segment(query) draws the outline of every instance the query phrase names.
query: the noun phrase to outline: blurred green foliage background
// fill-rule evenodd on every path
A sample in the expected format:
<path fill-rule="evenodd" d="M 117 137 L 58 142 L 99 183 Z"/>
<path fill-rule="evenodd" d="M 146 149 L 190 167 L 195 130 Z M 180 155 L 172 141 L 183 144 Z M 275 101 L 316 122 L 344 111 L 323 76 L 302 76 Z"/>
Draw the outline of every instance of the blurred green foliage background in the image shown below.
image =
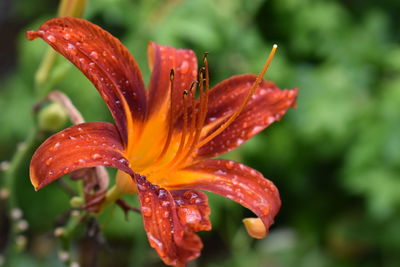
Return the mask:
<path fill-rule="evenodd" d="M 400 266 L 400 22 L 399 18 L 400 2 L 396 0 L 375 1 L 371 0 L 166 0 L 89 0 L 84 16 L 121 39 L 138 61 L 146 81 L 149 76 L 146 54 L 147 42 L 152 40 L 165 45 L 192 49 L 199 55 L 208 50 L 212 85 L 235 74 L 256 73 L 260 70 L 272 44 L 278 43 L 279 49 L 266 78 L 274 81 L 282 88 L 300 87 L 297 109 L 289 111 L 282 121 L 273 125 L 229 156 L 259 170 L 276 184 L 280 191 L 283 205 L 269 236 L 259 242 L 248 237 L 241 223 L 242 218 L 253 215 L 238 204 L 210 194 L 213 231 L 201 233 L 205 246 L 201 257 L 188 266 Z M 20 1 L 2 0 L 0 4 L 0 123 L 0 161 L 10 160 L 21 142 L 26 139 L 34 124 L 32 107 L 40 99 L 34 85 L 34 75 L 47 49 L 43 41 L 28 42 L 23 35 L 26 30 L 35 29 L 46 20 L 56 15 L 58 1 Z M 27 156 L 18 171 L 16 197 L 29 225 L 26 250 L 14 256 L 13 266 L 62 266 L 57 259 L 55 239 L 51 235 L 61 215 L 69 210 L 69 196 L 55 183 L 35 193 L 29 181 Z M 131 214 L 127 222 L 119 209 L 113 209 L 104 215 L 100 225 L 109 245 L 98 249 L 98 266 L 163 266 L 156 254 L 148 245 L 139 215 Z M 55 67 L 53 88 L 66 92 L 88 121 L 112 121 L 108 111 L 94 88 L 73 65 L 60 57 Z M 93 244 L 83 233 L 76 240 L 75 254 L 83 260 L 93 253 Z M 4 249 L 7 227 L 4 204 L 0 207 L 0 255 Z"/>

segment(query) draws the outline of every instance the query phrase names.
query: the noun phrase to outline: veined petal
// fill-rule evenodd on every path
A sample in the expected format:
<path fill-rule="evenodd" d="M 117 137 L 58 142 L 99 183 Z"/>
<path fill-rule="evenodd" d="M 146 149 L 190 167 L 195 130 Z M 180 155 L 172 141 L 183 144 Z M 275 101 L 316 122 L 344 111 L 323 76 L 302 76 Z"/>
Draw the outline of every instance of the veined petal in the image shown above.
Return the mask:
<path fill-rule="evenodd" d="M 201 230 L 209 230 L 211 227 L 208 219 L 209 211 L 207 198 L 205 194 L 199 191 L 191 190 L 168 191 L 152 184 L 143 177 L 139 175 L 133 175 L 137 185 L 145 229 L 151 246 L 155 249 L 165 264 L 170 265 L 181 266 L 200 255 L 200 251 L 203 246 L 201 240 L 194 232 Z"/>
<path fill-rule="evenodd" d="M 215 193 L 237 202 L 243 206 L 253 211 L 263 222 L 267 229 L 273 224 L 274 218 L 280 209 L 281 203 L 278 190 L 272 182 L 263 177 L 261 173 L 245 165 L 232 161 L 216 159 L 206 160 L 182 170 L 174 174 L 176 179 L 165 187 L 172 189 L 175 188 L 187 188 L 200 189 Z"/>
<path fill-rule="evenodd" d="M 61 176 L 78 169 L 102 165 L 120 169 L 128 173 L 132 173 L 124 156 L 123 144 L 118 131 L 113 124 L 102 122 L 91 122 L 73 126 L 55 134 L 49 138 L 37 149 L 32 158 L 30 166 L 30 175 L 31 181 L 35 188 L 37 190 L 52 182 Z"/>
<path fill-rule="evenodd" d="M 83 74 L 87 76 L 97 89 L 107 104 L 121 133 L 124 143 L 127 144 L 127 121 L 139 122 L 143 120 L 146 109 L 146 97 L 141 73 L 134 59 L 126 48 L 113 36 L 99 27 L 85 20 L 77 18 L 66 17 L 52 19 L 44 23 L 38 31 L 27 31 L 27 38 L 30 40 L 40 37 L 80 69 Z"/>
<path fill-rule="evenodd" d="M 273 82 L 263 81 L 258 88 L 244 109 L 237 118 L 230 126 L 208 143 L 198 149 L 197 157 L 208 158 L 220 155 L 237 147 L 264 129 L 275 121 L 280 120 L 290 107 L 294 107 L 298 91 L 297 89 L 289 90 L 280 90 Z M 256 79 L 256 75 L 246 74 L 232 77 L 216 85 L 210 92 L 206 122 L 202 135 L 206 136 L 221 125 L 225 120 L 237 110 Z"/>
<path fill-rule="evenodd" d="M 172 68 L 175 74 L 174 81 L 173 103 L 175 111 L 181 112 L 183 104 L 182 95 L 184 90 L 188 90 L 190 87 L 193 81 L 197 80 L 197 59 L 195 54 L 192 50 L 184 49 L 176 49 L 169 46 L 163 46 L 150 41 L 148 48 L 148 57 L 150 68 L 152 71 L 149 87 L 149 116 L 161 111 L 160 109 L 163 108 L 162 112 L 166 112 L 169 107 L 170 99 L 169 95 L 170 81 L 170 72 Z"/>

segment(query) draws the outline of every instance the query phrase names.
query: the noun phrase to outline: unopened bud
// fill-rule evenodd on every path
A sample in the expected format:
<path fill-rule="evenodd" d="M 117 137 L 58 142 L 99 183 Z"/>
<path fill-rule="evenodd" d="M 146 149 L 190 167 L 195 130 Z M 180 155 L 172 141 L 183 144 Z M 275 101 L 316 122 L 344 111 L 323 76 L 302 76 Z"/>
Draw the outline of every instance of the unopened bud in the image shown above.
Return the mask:
<path fill-rule="evenodd" d="M 13 208 L 15 209 L 12 209 L 10 213 L 10 217 L 14 220 L 17 220 L 21 219 L 23 214 L 21 209 L 17 208 Z"/>
<path fill-rule="evenodd" d="M 40 110 L 39 114 L 38 115 L 38 124 L 40 129 L 46 131 L 56 131 L 60 129 L 66 124 L 68 117 L 66 110 L 58 103 L 54 102 Z"/>
<path fill-rule="evenodd" d="M 81 207 L 84 203 L 84 199 L 83 198 L 78 196 L 75 196 L 70 199 L 70 204 L 72 208 L 77 208 Z"/>
<path fill-rule="evenodd" d="M 246 218 L 242 220 L 244 221 L 243 222 L 247 231 L 250 236 L 257 239 L 261 239 L 265 237 L 268 233 L 268 231 L 260 218 Z"/>
<path fill-rule="evenodd" d="M 6 199 L 8 198 L 10 193 L 9 194 L 9 190 L 5 188 L 1 188 L 0 191 L 0 199 Z"/>
<path fill-rule="evenodd" d="M 80 215 L 80 211 L 78 210 L 72 210 L 71 212 L 71 216 L 74 217 L 76 217 Z"/>
<path fill-rule="evenodd" d="M 19 221 L 18 221 L 16 225 L 18 230 L 22 232 L 27 230 L 29 226 L 28 222 L 25 220 L 21 220 Z"/>
<path fill-rule="evenodd" d="M 27 242 L 27 238 L 26 237 L 22 235 L 19 235 L 15 237 L 15 242 L 18 250 L 23 250 L 26 246 Z"/>
<path fill-rule="evenodd" d="M 54 236 L 56 237 L 60 237 L 64 235 L 65 231 L 63 227 L 58 227 L 56 228 L 55 228 L 54 232 Z"/>
<path fill-rule="evenodd" d="M 10 164 L 8 161 L 3 161 L 1 162 L 0 163 L 0 171 L 5 171 L 9 168 Z"/>
<path fill-rule="evenodd" d="M 58 252 L 58 258 L 63 262 L 65 262 L 69 260 L 70 256 L 69 252 L 61 250 L 61 251 Z"/>

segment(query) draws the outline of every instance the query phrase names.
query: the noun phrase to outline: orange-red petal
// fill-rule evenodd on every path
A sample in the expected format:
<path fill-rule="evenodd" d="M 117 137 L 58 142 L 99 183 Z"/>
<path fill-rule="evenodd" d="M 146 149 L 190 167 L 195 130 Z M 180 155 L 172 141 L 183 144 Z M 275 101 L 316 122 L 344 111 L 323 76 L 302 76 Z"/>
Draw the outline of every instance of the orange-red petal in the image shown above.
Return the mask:
<path fill-rule="evenodd" d="M 78 169 L 102 165 L 117 168 L 127 172 L 131 173 L 128 162 L 124 157 L 123 145 L 118 131 L 113 124 L 102 122 L 91 122 L 73 126 L 55 134 L 49 138 L 37 149 L 32 158 L 30 166 L 30 175 L 31 181 L 35 188 L 37 190 L 52 182 L 61 176 Z"/>
<path fill-rule="evenodd" d="M 171 192 L 150 183 L 143 177 L 139 175 L 133 175 L 137 185 L 144 225 L 150 244 L 157 252 L 166 265 L 183 266 L 189 261 L 199 256 L 203 246 L 201 240 L 194 232 L 201 230 L 209 230 L 211 227 L 208 219 L 209 211 L 207 198 L 205 194 L 196 190 L 174 191 Z"/>
<path fill-rule="evenodd" d="M 211 141 L 199 149 L 197 156 L 201 158 L 208 158 L 220 155 L 237 147 L 264 129 L 275 121 L 280 120 L 290 107 L 294 107 L 298 91 L 297 89 L 289 90 L 280 90 L 273 82 L 263 81 L 237 119 L 225 130 Z M 205 128 L 204 136 L 217 128 L 232 114 L 237 110 L 256 79 L 256 75 L 246 74 L 232 77 L 216 85 L 210 92 Z"/>
<path fill-rule="evenodd" d="M 181 176 L 181 179 L 177 179 L 175 184 L 168 185 L 168 188 L 187 188 L 200 189 L 215 193 L 237 202 L 243 206 L 253 211 L 263 222 L 267 229 L 273 224 L 274 219 L 280 208 L 281 202 L 278 190 L 272 182 L 263 177 L 261 173 L 247 166 L 237 162 L 219 159 L 214 159 L 201 162 L 185 169 L 175 175 Z"/>
<path fill-rule="evenodd" d="M 152 71 L 149 87 L 149 116 L 153 115 L 156 112 L 160 111 L 160 108 L 165 107 L 166 101 L 169 101 L 170 75 L 171 68 L 175 72 L 174 80 L 173 104 L 175 111 L 181 112 L 183 104 L 182 97 L 184 90 L 189 90 L 192 82 L 197 79 L 197 59 L 195 54 L 192 50 L 184 49 L 176 49 L 169 46 L 163 46 L 153 42 L 150 42 L 148 48 L 148 54 L 149 64 Z"/>
<path fill-rule="evenodd" d="M 30 40 L 40 37 L 66 58 L 79 68 L 82 73 L 94 84 L 107 104 L 115 120 L 117 126 L 121 133 L 124 143 L 127 144 L 127 120 L 142 121 L 146 110 L 146 98 L 144 86 L 141 73 L 134 59 L 120 41 L 104 30 L 97 26 L 85 20 L 77 18 L 66 17 L 52 19 L 44 23 L 38 31 L 27 31 L 27 38 Z"/>

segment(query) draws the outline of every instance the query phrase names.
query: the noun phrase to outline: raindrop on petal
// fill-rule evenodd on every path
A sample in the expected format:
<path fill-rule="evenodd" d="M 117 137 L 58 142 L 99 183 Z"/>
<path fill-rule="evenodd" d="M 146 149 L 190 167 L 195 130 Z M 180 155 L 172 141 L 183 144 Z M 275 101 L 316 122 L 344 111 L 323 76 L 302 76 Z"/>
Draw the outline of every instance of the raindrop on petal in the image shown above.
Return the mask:
<path fill-rule="evenodd" d="M 141 213 L 144 215 L 142 216 L 149 217 L 152 215 L 152 211 L 149 207 L 143 206 L 141 208 Z"/>
<path fill-rule="evenodd" d="M 52 35 L 48 35 L 47 37 L 48 41 L 52 42 L 53 44 L 56 40 L 56 38 Z"/>
<path fill-rule="evenodd" d="M 97 153 L 96 153 L 92 155 L 92 158 L 95 160 L 101 159 L 101 155 Z"/>

